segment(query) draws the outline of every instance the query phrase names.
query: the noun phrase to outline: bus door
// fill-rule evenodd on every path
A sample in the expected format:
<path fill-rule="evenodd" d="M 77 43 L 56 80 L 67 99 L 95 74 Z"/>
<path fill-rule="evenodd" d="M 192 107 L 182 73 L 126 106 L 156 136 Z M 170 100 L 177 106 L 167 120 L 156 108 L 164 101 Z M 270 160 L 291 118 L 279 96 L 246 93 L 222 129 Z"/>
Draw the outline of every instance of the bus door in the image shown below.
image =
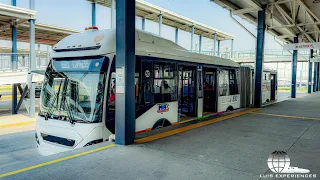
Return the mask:
<path fill-rule="evenodd" d="M 276 100 L 276 75 L 275 74 L 271 74 L 271 100 Z"/>
<path fill-rule="evenodd" d="M 217 70 L 212 68 L 204 68 L 203 84 L 204 100 L 203 107 L 204 115 L 216 112 L 217 110 L 217 95 L 216 82 L 216 78 Z"/>
<path fill-rule="evenodd" d="M 192 118 L 192 117 L 196 117 L 196 103 L 197 99 L 196 92 L 196 87 L 195 79 L 196 67 L 192 67 L 178 66 L 179 74 L 179 85 L 178 89 L 179 107 L 178 109 L 179 113 L 179 120 L 181 121 Z"/>

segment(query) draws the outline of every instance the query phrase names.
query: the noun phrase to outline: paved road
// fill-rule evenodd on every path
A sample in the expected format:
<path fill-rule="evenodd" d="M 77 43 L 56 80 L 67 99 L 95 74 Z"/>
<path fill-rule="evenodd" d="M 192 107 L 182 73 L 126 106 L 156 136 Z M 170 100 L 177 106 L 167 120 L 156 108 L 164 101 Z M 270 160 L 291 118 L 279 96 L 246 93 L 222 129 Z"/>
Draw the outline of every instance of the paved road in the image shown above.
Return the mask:
<path fill-rule="evenodd" d="M 4 135 L 0 135 L 0 169 L 3 167 L 12 165 L 27 161 L 42 156 L 37 152 L 36 147 L 36 145 L 34 135 L 34 131 L 26 131 L 26 132 Z"/>
<path fill-rule="evenodd" d="M 278 91 L 277 96 L 278 101 L 282 101 L 285 100 L 290 99 L 291 95 L 291 93 L 289 92 L 279 92 Z M 301 97 L 307 94 L 308 93 L 301 92 L 297 92 L 296 95 L 296 97 Z"/>

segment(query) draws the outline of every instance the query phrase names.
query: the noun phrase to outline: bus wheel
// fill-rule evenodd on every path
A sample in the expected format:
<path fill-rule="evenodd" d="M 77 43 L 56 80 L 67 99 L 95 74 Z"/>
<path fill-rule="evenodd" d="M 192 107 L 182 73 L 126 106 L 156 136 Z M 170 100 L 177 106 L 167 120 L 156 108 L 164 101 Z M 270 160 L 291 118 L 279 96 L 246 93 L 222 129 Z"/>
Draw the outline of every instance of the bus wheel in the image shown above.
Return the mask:
<path fill-rule="evenodd" d="M 169 121 L 166 119 L 159 119 L 154 125 L 152 129 L 152 130 L 157 129 L 164 128 L 162 127 L 170 126 L 171 125 L 170 121 Z"/>
<path fill-rule="evenodd" d="M 231 106 L 229 106 L 226 111 L 227 112 L 233 111 L 235 109 Z"/>

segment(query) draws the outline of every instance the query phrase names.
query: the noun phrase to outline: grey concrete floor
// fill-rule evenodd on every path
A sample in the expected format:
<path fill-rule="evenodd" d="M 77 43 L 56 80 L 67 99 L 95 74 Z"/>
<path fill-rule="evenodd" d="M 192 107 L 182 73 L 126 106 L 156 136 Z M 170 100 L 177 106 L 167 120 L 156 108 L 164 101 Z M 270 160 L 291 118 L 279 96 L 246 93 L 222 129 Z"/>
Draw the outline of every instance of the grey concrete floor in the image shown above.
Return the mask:
<path fill-rule="evenodd" d="M 34 131 L 27 131 L 25 132 L 17 133 L 5 135 L 0 135 L 0 169 L 4 167 L 13 165 L 33 159 L 42 156 L 37 152 L 36 147 Z"/>
<path fill-rule="evenodd" d="M 282 150 L 287 152 L 291 160 L 291 166 L 309 169 L 311 173 L 320 177 L 320 122 L 316 120 L 308 120 L 299 118 L 271 116 L 271 114 L 320 118 L 320 92 L 312 95 L 285 101 L 265 107 L 257 112 L 270 114 L 269 115 L 251 113 L 188 131 L 165 138 L 139 145 L 118 146 L 91 154 L 10 176 L 4 179 L 123 179 L 184 179 L 196 180 L 201 179 L 219 180 L 230 179 L 245 180 L 260 179 L 260 174 L 270 173 L 267 164 L 267 158 L 274 150 Z M 1 173 L 25 167 L 82 151 L 87 149 L 64 153 L 49 157 L 36 158 L 23 163 L 19 163 L 0 167 Z M 102 144 L 90 148 L 102 146 Z"/>

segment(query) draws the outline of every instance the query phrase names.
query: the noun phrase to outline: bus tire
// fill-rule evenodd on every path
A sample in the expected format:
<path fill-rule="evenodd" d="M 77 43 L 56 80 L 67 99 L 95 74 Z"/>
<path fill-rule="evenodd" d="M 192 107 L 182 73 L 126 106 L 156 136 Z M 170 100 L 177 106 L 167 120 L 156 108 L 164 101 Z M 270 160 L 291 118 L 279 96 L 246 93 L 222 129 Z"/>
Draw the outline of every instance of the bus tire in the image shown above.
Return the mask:
<path fill-rule="evenodd" d="M 160 119 L 153 125 L 152 130 L 157 129 L 164 128 L 162 127 L 170 126 L 171 125 L 170 121 L 164 118 L 163 118 L 161 119 Z"/>
<path fill-rule="evenodd" d="M 226 111 L 227 112 L 233 111 L 235 109 L 231 106 L 229 106 Z"/>

